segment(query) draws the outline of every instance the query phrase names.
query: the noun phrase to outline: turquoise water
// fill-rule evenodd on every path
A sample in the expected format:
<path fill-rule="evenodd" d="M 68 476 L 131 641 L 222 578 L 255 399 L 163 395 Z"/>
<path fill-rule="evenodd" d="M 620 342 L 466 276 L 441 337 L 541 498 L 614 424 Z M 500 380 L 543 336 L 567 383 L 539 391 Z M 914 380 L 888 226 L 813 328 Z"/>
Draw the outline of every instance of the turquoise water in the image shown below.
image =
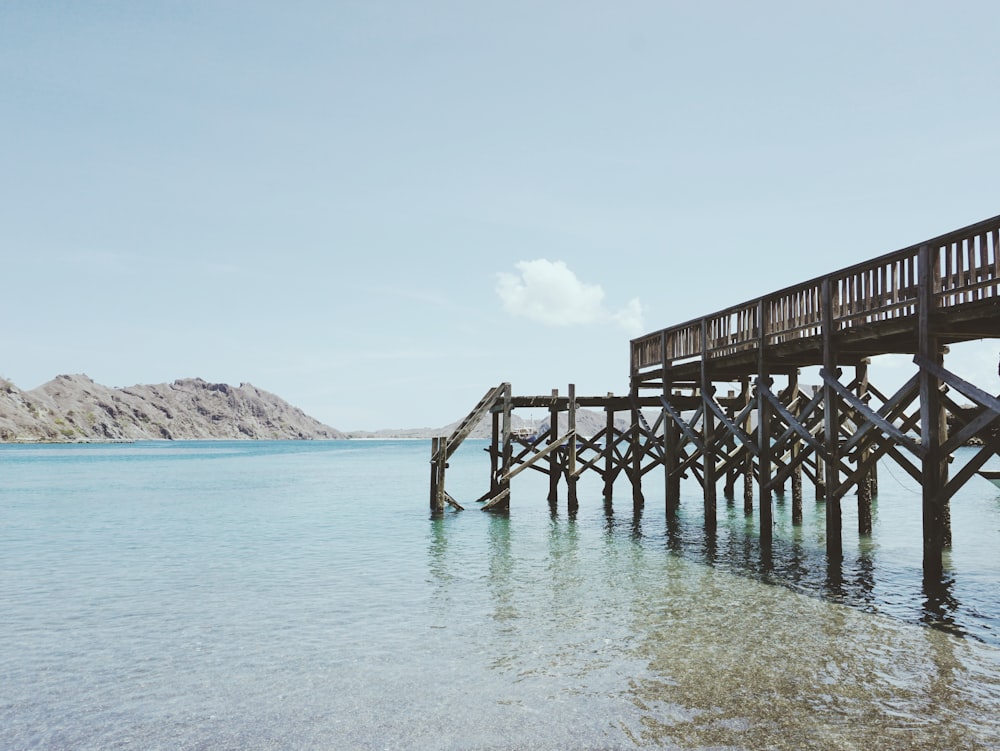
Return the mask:
<path fill-rule="evenodd" d="M 924 583 L 920 567 L 920 498 L 908 476 L 884 466 L 872 538 L 857 539 L 849 497 L 844 501 L 844 565 L 830 568 L 823 553 L 823 508 L 807 499 L 805 525 L 793 528 L 783 499 L 776 503 L 777 530 L 770 555 L 758 545 L 755 520 L 720 498 L 718 532 L 705 535 L 696 488 L 687 488 L 679 522 L 666 523 L 655 470 L 646 477 L 646 508 L 635 514 L 628 485 L 620 484 L 613 509 L 606 508 L 597 482 L 581 485 L 579 511 L 570 519 L 563 502 L 550 514 L 546 477 L 528 472 L 516 478 L 510 516 L 483 515 L 472 502 L 486 487 L 488 464 L 480 442 L 469 442 L 451 461 L 447 489 L 469 509 L 432 520 L 428 513 L 429 444 L 422 442 L 244 442 L 0 447 L 0 749 L 603 749 L 1000 748 L 1000 495 L 989 483 L 974 481 L 953 500 L 954 545 L 944 582 Z"/>

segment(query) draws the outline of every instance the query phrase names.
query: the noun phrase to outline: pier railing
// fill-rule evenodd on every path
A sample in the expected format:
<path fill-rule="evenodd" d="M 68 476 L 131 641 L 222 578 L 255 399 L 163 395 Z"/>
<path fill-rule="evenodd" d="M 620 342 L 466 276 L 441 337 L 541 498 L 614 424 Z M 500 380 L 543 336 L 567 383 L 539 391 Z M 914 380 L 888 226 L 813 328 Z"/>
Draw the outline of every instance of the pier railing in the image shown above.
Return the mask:
<path fill-rule="evenodd" d="M 1000 297 L 1000 215 L 982 222 L 770 294 L 682 324 L 647 334 L 631 341 L 632 372 L 701 357 L 715 359 L 756 350 L 760 347 L 822 337 L 824 322 L 824 287 L 829 287 L 831 320 L 827 322 L 834 335 L 855 328 L 883 325 L 916 316 L 920 284 L 928 284 L 936 309 L 951 309 Z M 931 253 L 928 279 L 920 279 L 918 258 L 922 247 L 928 247 Z"/>

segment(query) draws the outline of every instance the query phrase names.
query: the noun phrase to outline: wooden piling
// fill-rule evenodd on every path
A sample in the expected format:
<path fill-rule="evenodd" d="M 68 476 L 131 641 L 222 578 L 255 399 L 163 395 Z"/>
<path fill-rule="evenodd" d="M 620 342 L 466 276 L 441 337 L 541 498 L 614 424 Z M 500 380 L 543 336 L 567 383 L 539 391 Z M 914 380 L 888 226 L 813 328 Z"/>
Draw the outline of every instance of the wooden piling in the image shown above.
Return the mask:
<path fill-rule="evenodd" d="M 759 513 L 760 534 L 762 540 L 771 540 L 773 525 L 773 510 L 770 484 L 772 476 L 771 453 L 771 407 L 763 392 L 771 387 L 772 383 L 769 372 L 769 367 L 766 357 L 769 326 L 770 308 L 766 299 L 761 299 L 758 304 L 759 338 L 757 381 L 756 395 L 757 403 L 757 426 Z"/>
<path fill-rule="evenodd" d="M 735 485 L 737 474 L 737 468 L 734 463 L 730 463 L 725 473 L 724 495 L 729 503 L 733 502 L 735 497 Z M 725 455 L 730 456 L 736 452 L 737 446 L 735 436 L 731 433 L 727 433 L 726 438 L 723 444 L 723 451 Z M 735 399 L 735 391 L 729 390 L 727 397 L 727 405 L 725 409 L 725 413 L 730 423 L 735 419 L 735 408 L 732 406 Z"/>
<path fill-rule="evenodd" d="M 826 503 L 826 544 L 828 556 L 832 559 L 840 559 L 842 555 L 842 521 L 840 499 L 836 491 L 839 484 L 839 460 L 840 420 L 837 393 L 831 381 L 839 378 L 840 370 L 837 366 L 837 357 L 833 327 L 833 287 L 830 279 L 824 279 L 821 286 L 822 302 L 824 312 L 823 341 L 823 359 L 824 367 L 820 374 L 824 380 L 824 432 L 827 455 L 825 470 L 827 484 Z"/>
<path fill-rule="evenodd" d="M 617 442 L 615 432 L 615 414 L 613 404 L 613 393 L 607 392 L 608 403 L 605 407 L 605 437 L 603 449 L 604 463 L 604 485 L 603 496 L 609 507 L 612 500 L 614 479 L 615 479 L 615 447 Z"/>
<path fill-rule="evenodd" d="M 575 384 L 570 383 L 568 387 L 568 424 L 567 433 L 570 437 L 568 445 L 567 460 L 567 493 L 569 514 L 574 514 L 578 503 L 577 492 L 577 453 L 576 414 L 577 409 Z"/>
<path fill-rule="evenodd" d="M 754 491 L 753 487 L 754 477 L 754 459 L 748 442 L 741 445 L 743 476 L 743 490 L 744 512 L 747 516 L 753 513 L 754 503 Z M 746 414 L 742 427 L 745 435 L 749 435 L 753 432 L 752 419 L 749 409 L 753 398 L 751 393 L 749 377 L 742 378 L 743 410 Z"/>
<path fill-rule="evenodd" d="M 792 524 L 796 526 L 802 524 L 803 520 L 802 495 L 802 466 L 801 462 L 802 442 L 797 435 L 792 437 L 792 442 L 790 448 L 790 460 L 794 467 L 791 477 L 792 503 Z M 799 372 L 797 368 L 790 371 L 788 375 L 788 390 L 790 397 L 791 412 L 795 420 L 799 421 L 801 414 L 801 395 L 799 387 Z"/>
<path fill-rule="evenodd" d="M 716 488 L 717 484 L 716 471 L 716 459 L 713 446 L 715 438 L 714 388 L 708 358 L 701 357 L 700 390 L 702 401 L 702 419 L 703 469 L 704 522 L 707 528 L 714 529 L 717 523 L 716 512 L 717 505 Z M 703 342 L 708 340 L 707 320 L 703 319 L 701 323 L 701 334 Z"/>
<path fill-rule="evenodd" d="M 444 509 L 444 471 L 441 465 L 442 461 L 439 457 L 443 454 L 442 447 L 442 442 L 446 440 L 444 437 L 432 436 L 430 492 L 430 509 L 434 514 L 442 513 Z"/>
<path fill-rule="evenodd" d="M 943 556 L 946 540 L 950 535 L 950 517 L 947 499 L 943 492 L 947 477 L 947 461 L 940 451 L 947 434 L 947 425 L 942 404 L 940 391 L 942 384 L 926 367 L 919 367 L 921 442 L 924 453 L 921 464 L 923 521 L 923 564 L 925 575 L 935 579 L 939 578 L 943 569 Z M 940 282 L 940 268 L 937 253 L 929 244 L 919 249 L 918 262 L 919 297 L 918 302 L 918 354 L 938 366 L 943 366 L 940 343 L 934 326 L 933 313 L 936 303 L 933 292 Z"/>
<path fill-rule="evenodd" d="M 870 456 L 870 450 L 866 447 L 860 451 L 858 456 L 859 476 L 857 488 L 858 520 L 858 532 L 862 535 L 870 535 L 872 531 L 872 488 L 871 469 L 860 469 L 868 460 Z M 869 399 L 868 386 L 868 371 L 869 359 L 864 359 L 856 365 L 856 388 L 858 399 L 866 403 Z"/>
<path fill-rule="evenodd" d="M 560 458 L 555 451 L 548 457 L 548 467 L 549 485 L 548 500 L 553 509 L 558 502 L 558 485 L 561 472 Z M 549 419 L 548 444 L 556 441 L 559 435 L 558 428 L 559 413 L 558 406 L 559 389 L 551 389 L 551 401 L 549 407 Z"/>

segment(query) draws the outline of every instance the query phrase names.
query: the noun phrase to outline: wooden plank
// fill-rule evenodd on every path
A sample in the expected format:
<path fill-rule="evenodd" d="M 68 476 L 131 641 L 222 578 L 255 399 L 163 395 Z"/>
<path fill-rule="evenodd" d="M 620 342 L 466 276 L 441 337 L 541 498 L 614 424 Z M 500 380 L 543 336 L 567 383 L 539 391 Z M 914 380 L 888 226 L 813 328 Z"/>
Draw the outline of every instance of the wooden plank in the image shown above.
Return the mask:
<path fill-rule="evenodd" d="M 502 490 L 480 509 L 484 511 L 489 511 L 499 507 L 506 502 L 509 502 L 510 492 L 510 488 L 508 487 Z"/>
<path fill-rule="evenodd" d="M 444 491 L 444 499 L 448 504 L 452 506 L 458 510 L 464 510 L 464 507 L 459 504 L 451 495 Z"/>

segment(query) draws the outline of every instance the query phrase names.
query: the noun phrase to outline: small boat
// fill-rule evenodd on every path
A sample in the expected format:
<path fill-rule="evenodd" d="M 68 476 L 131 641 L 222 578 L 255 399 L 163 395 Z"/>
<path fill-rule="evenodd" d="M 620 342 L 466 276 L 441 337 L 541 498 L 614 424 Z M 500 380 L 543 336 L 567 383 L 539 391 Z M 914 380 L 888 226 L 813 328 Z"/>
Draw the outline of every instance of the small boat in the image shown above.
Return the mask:
<path fill-rule="evenodd" d="M 1000 487 L 1000 470 L 979 470 L 977 474 L 991 482 L 998 487 Z"/>

